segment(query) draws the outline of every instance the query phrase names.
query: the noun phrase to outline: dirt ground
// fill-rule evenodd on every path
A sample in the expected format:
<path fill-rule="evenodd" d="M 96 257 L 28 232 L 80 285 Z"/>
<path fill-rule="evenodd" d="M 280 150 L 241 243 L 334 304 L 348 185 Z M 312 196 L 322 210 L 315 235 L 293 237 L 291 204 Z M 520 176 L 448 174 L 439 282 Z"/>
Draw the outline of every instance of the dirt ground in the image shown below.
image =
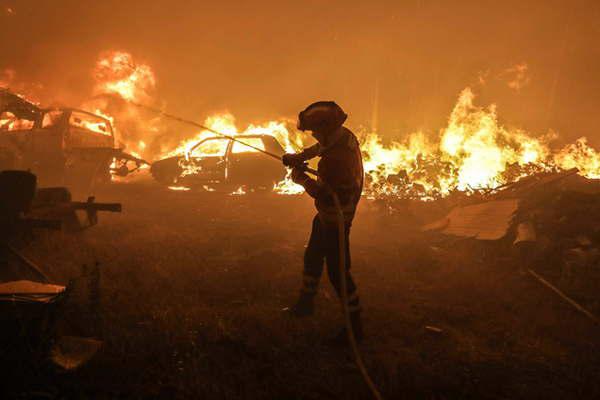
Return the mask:
<path fill-rule="evenodd" d="M 42 384 L 44 392 L 60 398 L 313 399 L 366 399 L 370 397 L 348 350 L 328 347 L 324 342 L 342 326 L 339 304 L 325 275 L 318 296 L 318 309 L 315 317 L 294 321 L 280 311 L 295 300 L 300 287 L 303 252 L 314 211 L 309 197 L 262 194 L 234 196 L 218 193 L 172 191 L 144 182 L 132 184 L 117 184 L 97 194 L 97 201 L 121 201 L 124 213 L 101 215 L 99 225 L 79 235 L 47 233 L 24 252 L 62 284 L 80 273 L 81 265 L 99 261 L 101 270 L 101 332 L 105 345 L 92 361 L 76 372 L 61 374 Z M 369 370 L 386 399 L 408 398 L 431 399 L 600 398 L 600 369 L 598 328 L 529 277 L 521 274 L 507 251 L 460 241 L 446 247 L 432 246 L 401 216 L 390 217 L 367 200 L 363 201 L 352 232 L 353 271 L 361 297 L 367 338 L 361 348 Z M 594 288 L 590 293 L 570 293 L 596 312 L 600 312 L 600 296 Z M 440 333 L 425 327 L 439 327 Z"/>

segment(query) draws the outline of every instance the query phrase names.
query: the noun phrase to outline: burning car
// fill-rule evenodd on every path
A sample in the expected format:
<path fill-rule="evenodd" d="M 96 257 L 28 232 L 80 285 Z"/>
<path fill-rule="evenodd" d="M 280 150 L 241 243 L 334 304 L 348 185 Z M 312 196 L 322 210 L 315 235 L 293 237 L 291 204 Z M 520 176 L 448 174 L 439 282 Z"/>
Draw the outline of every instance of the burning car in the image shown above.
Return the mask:
<path fill-rule="evenodd" d="M 235 187 L 244 187 L 251 190 L 261 189 L 266 190 L 271 190 L 275 184 L 285 178 L 286 170 L 281 163 L 260 153 L 257 148 L 279 156 L 285 153 L 283 148 L 273 135 L 256 135 L 241 135 L 236 137 L 236 141 L 225 137 L 210 137 L 200 141 L 191 147 L 187 153 L 162 159 L 153 163 L 151 167 L 151 173 L 158 182 L 168 185 L 176 184 L 191 187 L 212 187 L 216 185 L 225 185 Z"/>
<path fill-rule="evenodd" d="M 0 91 L 0 169 L 16 169 L 29 170 L 35 173 L 42 185 L 49 186 L 66 184 L 77 185 L 89 185 L 99 182 L 109 182 L 112 172 L 122 176 L 140 167 L 145 162 L 116 148 L 113 126 L 110 119 L 90 112 L 73 108 L 42 108 L 5 89 Z M 137 167 L 130 170 L 126 165 L 130 161 L 135 163 Z"/>

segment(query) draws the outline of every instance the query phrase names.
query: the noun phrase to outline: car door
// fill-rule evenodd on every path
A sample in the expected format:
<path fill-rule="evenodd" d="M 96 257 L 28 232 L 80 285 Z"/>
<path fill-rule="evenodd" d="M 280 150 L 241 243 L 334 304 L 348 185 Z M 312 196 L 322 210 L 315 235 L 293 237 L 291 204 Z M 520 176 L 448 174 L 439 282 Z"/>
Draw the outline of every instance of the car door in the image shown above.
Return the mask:
<path fill-rule="evenodd" d="M 264 150 L 272 150 L 267 148 L 264 136 L 249 137 L 239 136 L 237 141 L 232 143 L 230 154 L 229 182 L 236 185 L 257 188 L 261 187 L 268 189 L 272 188 L 274 184 L 285 177 L 285 172 L 281 162 L 273 158 L 258 151 L 257 149 Z"/>
<path fill-rule="evenodd" d="M 41 115 L 41 120 L 36 121 L 34 128 L 29 133 L 28 146 L 24 156 L 24 167 L 30 170 L 37 175 L 38 183 L 39 186 L 46 186 L 65 185 L 64 176 L 66 165 L 66 159 L 64 151 L 64 136 L 67 129 L 65 117 L 65 113 L 61 110 L 46 110 Z"/>
<path fill-rule="evenodd" d="M 230 140 L 225 138 L 209 138 L 200 142 L 191 149 L 187 157 L 180 162 L 180 166 L 184 169 L 179 181 L 191 184 L 199 184 L 220 183 L 226 180 L 227 172 L 227 163 L 226 156 L 228 148 L 230 145 Z"/>

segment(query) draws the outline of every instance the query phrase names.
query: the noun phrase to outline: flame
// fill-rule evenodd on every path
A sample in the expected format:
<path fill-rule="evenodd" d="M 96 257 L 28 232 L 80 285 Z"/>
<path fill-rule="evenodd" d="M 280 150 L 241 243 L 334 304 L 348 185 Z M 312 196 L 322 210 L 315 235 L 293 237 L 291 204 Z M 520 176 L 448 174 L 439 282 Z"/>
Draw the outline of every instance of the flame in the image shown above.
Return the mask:
<path fill-rule="evenodd" d="M 187 191 L 191 190 L 190 188 L 183 186 L 169 186 L 168 189 L 175 191 Z"/>
<path fill-rule="evenodd" d="M 139 158 L 149 158 L 153 141 L 161 132 L 160 117 L 146 118 L 141 115 L 139 109 L 127 102 L 136 102 L 143 103 L 152 101 L 152 94 L 156 85 L 156 79 L 153 71 L 149 65 L 138 62 L 130 53 L 123 51 L 108 51 L 100 54 L 92 74 L 95 80 L 94 95 L 98 96 L 89 100 L 80 107 L 90 110 L 111 120 L 116 138 L 120 146 L 127 152 Z M 126 102 L 118 101 L 120 98 Z"/>
<path fill-rule="evenodd" d="M 492 190 L 533 173 L 579 168 L 580 174 L 589 178 L 600 178 L 600 153 L 588 145 L 586 139 L 582 138 L 558 151 L 551 149 L 550 142 L 557 136 L 551 133 L 539 136 L 535 136 L 519 128 L 509 128 L 499 122 L 496 106 L 480 107 L 475 104 L 475 95 L 469 87 L 461 92 L 445 126 L 436 139 L 430 139 L 423 131 L 408 135 L 403 141 L 392 141 L 387 143 L 376 133 L 363 132 L 359 135 L 366 177 L 365 194 L 371 197 L 392 196 L 425 200 L 439 199 L 457 191 L 471 193 L 480 189 Z M 266 134 L 274 136 L 288 152 L 293 152 L 302 147 L 305 142 L 301 136 L 289 131 L 283 121 L 271 121 L 258 125 L 251 125 L 241 133 L 235 126 L 235 118 L 229 113 L 210 116 L 204 123 L 207 127 L 231 136 L 242 137 L 249 134 Z M 187 161 L 192 147 L 202 140 L 217 135 L 205 129 L 192 138 L 184 141 L 174 150 L 164 156 L 183 155 Z M 273 189 L 280 194 L 298 194 L 303 192 L 303 188 L 293 183 L 288 176 Z M 200 168 L 183 160 L 184 174 L 194 174 Z M 256 151 L 249 148 L 244 151 Z"/>
<path fill-rule="evenodd" d="M 29 120 L 25 119 L 20 119 L 16 117 L 13 113 L 9 112 L 4 113 L 0 114 L 0 131 L 7 131 L 11 132 L 14 131 L 27 130 L 32 129 L 34 125 L 34 121 Z"/>
<path fill-rule="evenodd" d="M 245 195 L 246 193 L 246 192 L 243 187 L 240 186 L 240 187 L 231 193 L 229 194 L 232 196 Z"/>
<path fill-rule="evenodd" d="M 491 190 L 536 172 L 546 172 L 577 168 L 582 176 L 600 180 L 600 153 L 589 145 L 584 137 L 557 150 L 550 146 L 556 134 L 534 135 L 519 128 L 507 127 L 500 122 L 495 104 L 485 107 L 476 105 L 474 92 L 466 87 L 460 94 L 446 125 L 436 136 L 417 131 L 400 140 L 386 141 L 375 132 L 359 132 L 366 176 L 364 193 L 371 197 L 389 196 L 427 200 L 442 198 L 456 191 L 470 193 L 479 189 Z M 184 175 L 197 172 L 200 167 L 191 162 L 190 152 L 196 144 L 206 138 L 219 136 L 209 130 L 202 130 L 164 151 L 165 147 L 178 136 L 166 135 L 167 131 L 161 117 L 143 118 L 139 111 L 127 103 L 117 111 L 107 98 L 100 105 L 91 103 L 85 108 L 112 121 L 116 138 L 125 145 L 126 151 L 140 158 L 162 158 L 183 154 Z M 156 81 L 154 73 L 148 65 L 136 61 L 131 54 L 121 51 L 101 53 L 93 72 L 95 82 L 94 95 L 107 94 L 128 101 L 144 103 L 151 100 Z M 286 152 L 295 152 L 307 144 L 302 134 L 289 128 L 289 121 L 284 119 L 249 125 L 243 131 L 237 128 L 234 116 L 228 112 L 209 116 L 203 125 L 226 135 L 240 137 L 257 134 L 274 136 Z M 528 66 L 523 62 L 504 71 L 500 77 L 507 79 L 510 88 L 518 90 L 529 83 Z M 0 116 L 0 130 L 30 129 L 31 121 L 22 121 L 7 112 Z M 282 194 L 297 194 L 303 192 L 303 188 L 293 183 L 289 176 L 274 186 L 275 192 Z M 15 80 L 15 71 L 3 69 L 0 73 L 0 86 L 7 86 Z M 93 131 L 108 133 L 99 126 L 85 126 Z M 116 130 L 114 115 L 125 128 Z M 215 149 L 203 148 L 208 153 L 219 151 L 218 145 Z M 245 193 L 245 188 L 240 188 L 235 194 Z M 257 151 L 245 147 L 242 151 Z M 173 186 L 171 190 L 185 190 Z"/>
<path fill-rule="evenodd" d="M 33 128 L 35 124 L 34 120 L 17 117 L 12 111 L 5 111 L 0 113 L 0 131 L 8 131 L 8 132 L 24 130 L 29 130 Z M 10 83 L 14 80 L 16 73 L 14 70 L 6 69 L 0 72 L 0 89 L 8 88 Z M 25 95 L 11 91 L 11 93 L 19 97 L 25 101 L 38 106 L 40 104 L 25 97 Z M 2 105 L 1 101 L 0 105 Z"/>
<path fill-rule="evenodd" d="M 257 125 L 251 124 L 244 130 L 241 133 L 235 125 L 235 119 L 233 115 L 229 113 L 222 113 L 210 116 L 205 120 L 203 125 L 213 130 L 229 136 L 239 137 L 243 142 L 243 137 L 249 135 L 268 135 L 272 136 L 279 142 L 286 152 L 293 152 L 303 147 L 303 140 L 299 134 L 294 135 L 288 129 L 289 121 L 284 120 L 278 121 L 270 121 Z M 184 155 L 184 159 L 179 163 L 183 168 L 182 176 L 193 174 L 199 172 L 201 168 L 190 161 L 190 154 L 194 146 L 204 139 L 212 137 L 218 137 L 218 135 L 208 130 L 202 130 L 191 138 L 183 141 L 173 150 L 163 153 L 162 158 L 181 155 Z M 281 194 L 298 194 L 304 191 L 303 187 L 292 182 L 289 171 L 286 178 L 275 185 L 274 191 Z M 222 150 L 218 147 L 203 148 L 204 153 L 199 153 L 194 149 L 194 156 L 202 156 L 218 154 Z M 258 150 L 248 147 L 241 147 L 239 152 L 255 152 Z M 240 188 L 231 194 L 245 194 L 238 192 L 243 188 Z"/>
<path fill-rule="evenodd" d="M 96 64 L 93 74 L 97 83 L 95 90 L 96 94 L 116 94 L 126 100 L 133 101 L 138 101 L 143 100 L 149 97 L 149 92 L 154 89 L 156 82 L 154 74 L 152 70 L 148 65 L 134 62 L 132 55 L 126 52 L 118 51 L 113 51 L 102 54 Z"/>
<path fill-rule="evenodd" d="M 96 133 L 100 133 L 108 136 L 112 136 L 111 132 L 108 126 L 107 122 L 100 120 L 96 118 L 92 121 L 90 117 L 90 119 L 82 119 L 77 122 L 73 121 L 72 122 L 74 125 L 91 131 Z M 111 128 L 114 126 L 114 118 L 105 114 L 100 110 L 96 108 L 93 113 L 108 120 Z"/>
<path fill-rule="evenodd" d="M 595 179 L 600 179 L 600 153 L 587 144 L 587 138 L 583 137 L 578 139 L 575 143 L 565 146 L 559 153 L 554 156 L 554 162 L 562 169 L 568 169 L 577 168 L 580 174 L 588 178 Z"/>
<path fill-rule="evenodd" d="M 450 115 L 447 126 L 442 130 L 436 143 L 429 142 L 423 133 L 410 134 L 403 142 L 394 141 L 386 145 L 382 144 L 382 139 L 375 134 L 363 135 L 361 147 L 367 179 L 366 193 L 371 196 L 391 195 L 428 200 L 444 197 L 456 190 L 470 192 L 480 189 L 494 189 L 535 172 L 545 172 L 578 168 L 581 175 L 591 178 L 600 178 L 600 154 L 588 145 L 584 137 L 556 152 L 550 148 L 550 141 L 556 137 L 552 134 L 536 137 L 520 129 L 506 127 L 499 123 L 495 104 L 485 108 L 474 105 L 475 95 L 469 87 L 461 92 L 455 106 Z"/>

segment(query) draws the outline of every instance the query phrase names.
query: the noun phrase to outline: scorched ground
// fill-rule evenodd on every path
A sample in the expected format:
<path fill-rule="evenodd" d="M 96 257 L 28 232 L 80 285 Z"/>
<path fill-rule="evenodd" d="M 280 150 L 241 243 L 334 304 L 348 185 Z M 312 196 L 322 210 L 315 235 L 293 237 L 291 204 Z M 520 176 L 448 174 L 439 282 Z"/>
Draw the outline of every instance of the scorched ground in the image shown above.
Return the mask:
<path fill-rule="evenodd" d="M 336 295 L 324 280 L 319 296 L 316 317 L 299 321 L 286 318 L 280 311 L 297 292 L 302 265 L 302 246 L 306 241 L 313 209 L 309 197 L 260 193 L 237 196 L 216 192 L 172 191 L 149 182 L 110 185 L 96 195 L 106 201 L 121 201 L 124 214 L 106 216 L 100 225 L 80 236 L 48 234 L 25 252 L 29 257 L 46 266 L 49 274 L 63 284 L 79 273 L 81 264 L 99 261 L 102 269 L 101 295 L 103 350 L 82 370 L 25 386 L 43 393 L 102 398 L 167 396 L 172 398 L 237 399 L 295 398 L 310 399 L 337 398 L 367 398 L 368 394 L 346 349 L 333 349 L 320 342 L 341 323 Z M 366 341 L 362 348 L 368 367 L 386 398 L 593 398 L 600 395 L 597 328 L 534 282 L 520 274 L 511 257 L 488 257 L 494 249 L 462 240 L 445 252 L 425 242 L 410 221 L 400 216 L 391 219 L 372 202 L 364 201 L 355 220 L 353 243 L 353 270 L 364 300 Z M 595 293 L 578 291 L 576 297 L 597 313 L 600 309 Z"/>

